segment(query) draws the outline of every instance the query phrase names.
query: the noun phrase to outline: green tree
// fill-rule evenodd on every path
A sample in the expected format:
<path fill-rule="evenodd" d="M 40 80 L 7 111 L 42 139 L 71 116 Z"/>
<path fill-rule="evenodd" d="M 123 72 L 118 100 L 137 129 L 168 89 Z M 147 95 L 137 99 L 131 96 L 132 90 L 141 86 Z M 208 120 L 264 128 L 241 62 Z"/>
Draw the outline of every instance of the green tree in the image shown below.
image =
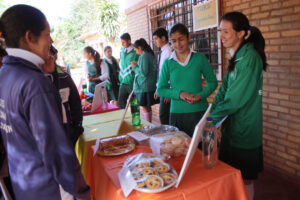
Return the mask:
<path fill-rule="evenodd" d="M 98 16 L 97 17 L 100 23 L 100 30 L 106 38 L 110 41 L 114 41 L 119 32 L 120 28 L 119 21 L 120 17 L 119 13 L 120 13 L 119 7 L 114 1 L 108 0 L 95 0 L 96 8 L 98 12 Z"/>
<path fill-rule="evenodd" d="M 75 40 L 80 36 L 88 32 L 96 31 L 103 35 L 107 40 L 114 42 L 116 36 L 118 36 L 120 28 L 119 21 L 119 9 L 118 5 L 113 2 L 115 1 L 103 0 L 96 0 L 92 1 L 88 0 L 75 0 L 70 13 L 70 17 L 66 19 L 61 19 L 61 23 L 58 27 L 54 27 L 53 34 L 52 34 L 55 45 L 59 50 L 61 55 L 65 57 L 66 61 L 70 64 L 71 67 L 76 67 L 79 61 L 82 57 L 83 49 L 88 44 L 84 41 Z"/>

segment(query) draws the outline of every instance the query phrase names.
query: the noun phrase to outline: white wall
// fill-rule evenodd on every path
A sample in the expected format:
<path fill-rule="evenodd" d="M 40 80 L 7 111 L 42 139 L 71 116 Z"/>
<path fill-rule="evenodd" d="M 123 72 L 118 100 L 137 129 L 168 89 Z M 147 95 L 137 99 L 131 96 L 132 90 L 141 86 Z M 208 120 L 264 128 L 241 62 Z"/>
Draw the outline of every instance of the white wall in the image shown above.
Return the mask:
<path fill-rule="evenodd" d="M 125 10 L 129 8 L 142 1 L 143 0 L 119 0 L 121 7 L 123 7 Z"/>

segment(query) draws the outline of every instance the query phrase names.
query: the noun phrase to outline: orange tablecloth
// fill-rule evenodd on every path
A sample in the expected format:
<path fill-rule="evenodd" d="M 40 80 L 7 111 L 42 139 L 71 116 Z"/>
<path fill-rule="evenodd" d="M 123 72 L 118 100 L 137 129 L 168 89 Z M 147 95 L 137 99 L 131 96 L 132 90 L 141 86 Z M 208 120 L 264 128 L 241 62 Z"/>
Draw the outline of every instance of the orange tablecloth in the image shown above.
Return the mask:
<path fill-rule="evenodd" d="M 158 194 L 148 194 L 139 192 L 134 190 L 128 197 L 127 199 L 134 200 L 138 199 L 143 200 L 197 200 L 201 199 L 206 200 L 247 200 L 248 198 L 241 175 L 240 171 L 231 167 L 223 162 L 218 162 L 217 168 L 208 170 L 201 165 L 201 152 L 198 150 L 195 155 L 188 170 L 178 188 L 173 188 Z M 124 196 L 118 180 L 118 174 L 125 160 L 132 155 L 144 152 L 151 152 L 150 147 L 141 146 L 137 146 L 134 152 L 123 156 L 115 157 L 103 157 L 90 155 L 89 165 L 87 179 L 87 183 L 90 185 L 93 198 L 97 200 L 121 200 L 126 199 Z M 171 159 L 170 163 L 178 172 L 182 165 L 184 158 L 178 158 L 176 159 Z"/>

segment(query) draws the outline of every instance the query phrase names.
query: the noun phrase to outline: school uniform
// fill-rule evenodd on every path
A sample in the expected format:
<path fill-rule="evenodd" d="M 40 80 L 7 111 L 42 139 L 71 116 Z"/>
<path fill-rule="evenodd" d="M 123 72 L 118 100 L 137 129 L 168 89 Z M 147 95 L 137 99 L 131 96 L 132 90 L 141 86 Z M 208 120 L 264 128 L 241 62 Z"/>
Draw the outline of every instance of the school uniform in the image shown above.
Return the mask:
<path fill-rule="evenodd" d="M 138 100 L 140 106 L 151 106 L 155 104 L 156 104 L 156 100 L 154 99 L 154 95 L 156 88 L 157 75 L 156 64 L 156 60 L 154 55 L 148 52 L 144 51 L 139 57 L 137 65 L 133 67 L 133 71 L 135 72 L 135 76 L 133 88 L 134 92 L 135 93 Z"/>
<path fill-rule="evenodd" d="M 160 98 L 159 116 L 161 124 L 169 124 L 170 112 L 170 103 L 166 103 L 164 102 L 165 98 Z M 166 43 L 161 49 L 158 56 L 159 75 L 160 77 L 160 72 L 162 68 L 163 62 L 171 56 L 173 50 L 169 44 L 170 43 Z"/>
<path fill-rule="evenodd" d="M 85 74 L 87 78 L 89 74 L 92 78 L 98 78 L 101 80 L 97 81 L 93 81 L 95 82 L 89 81 L 89 92 L 94 93 L 95 91 L 95 86 L 100 83 L 104 81 L 108 80 L 109 77 L 108 70 L 106 63 L 102 60 L 101 59 L 100 68 L 100 74 L 98 74 L 96 69 L 95 67 L 95 63 L 90 61 L 86 61 L 85 70 Z"/>
<path fill-rule="evenodd" d="M 131 66 L 130 62 L 134 61 L 138 61 L 139 56 L 138 55 L 133 48 L 132 44 L 131 46 L 127 48 L 123 48 L 121 51 L 121 55 L 120 70 L 119 74 L 120 86 L 119 92 L 118 103 L 120 108 L 123 109 L 126 107 L 127 100 L 129 96 L 132 91 L 133 87 L 134 75 L 135 77 L 134 72 L 131 68 Z"/>
<path fill-rule="evenodd" d="M 49 79 L 43 72 L 41 67 L 44 62 L 39 56 L 23 49 L 7 49 L 8 55 L 3 60 L 3 65 L 0 71 L 0 111 L 6 115 L 0 118 L 1 126 L 1 132 L 8 159 L 8 165 L 13 189 L 16 199 L 47 200 L 61 200 L 61 196 L 60 187 L 78 199 L 90 199 L 89 187 L 87 186 L 81 173 L 80 166 L 72 146 L 63 127 L 61 113 L 61 99 L 56 89 Z"/>
<path fill-rule="evenodd" d="M 105 58 L 104 60 L 106 63 L 108 68 L 109 80 L 109 84 L 108 82 L 107 87 L 108 97 L 109 101 L 112 100 L 118 100 L 118 96 L 119 92 L 120 82 L 118 78 L 119 72 L 119 66 L 115 58 Z"/>
<path fill-rule="evenodd" d="M 181 130 L 192 136 L 195 127 L 203 115 L 208 106 L 208 103 L 206 99 L 214 91 L 217 86 L 217 80 L 210 64 L 205 56 L 201 53 L 190 52 L 183 64 L 177 59 L 175 51 L 172 54 L 169 59 L 166 60 L 163 65 L 158 83 L 157 93 L 159 97 L 171 98 L 170 119 L 170 124 L 177 127 Z M 201 100 L 193 104 L 190 104 L 180 98 L 180 92 L 184 91 L 193 94 L 197 94 L 201 96 Z M 207 83 L 204 89 L 202 86 L 202 77 L 203 75 Z"/>
<path fill-rule="evenodd" d="M 241 170 L 244 179 L 257 179 L 258 174 L 263 168 L 262 137 L 262 96 L 263 74 L 263 63 L 261 58 L 254 48 L 252 43 L 247 43 L 236 53 L 235 67 L 233 71 L 227 73 L 223 79 L 223 82 L 214 100 L 211 115 L 215 124 L 228 114 L 228 118 L 222 123 L 222 136 L 220 150 L 220 160 L 221 160 Z"/>

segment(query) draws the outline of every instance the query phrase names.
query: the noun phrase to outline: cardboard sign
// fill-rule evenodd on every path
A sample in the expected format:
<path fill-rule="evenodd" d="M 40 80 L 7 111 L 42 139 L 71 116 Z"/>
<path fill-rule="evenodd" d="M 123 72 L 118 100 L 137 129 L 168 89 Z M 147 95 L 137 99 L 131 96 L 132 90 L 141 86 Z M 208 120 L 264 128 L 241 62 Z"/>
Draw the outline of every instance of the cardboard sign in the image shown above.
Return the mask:
<path fill-rule="evenodd" d="M 210 28 L 217 27 L 218 25 L 218 4 L 217 0 L 208 0 L 210 1 L 206 1 L 195 6 L 193 6 L 193 26 L 194 31 L 198 31 Z"/>
<path fill-rule="evenodd" d="M 183 177 L 188 169 L 190 162 L 191 162 L 198 147 L 198 145 L 202 138 L 202 133 L 205 126 L 207 120 L 206 119 L 209 115 L 212 104 L 211 106 L 211 103 L 203 116 L 197 125 L 196 125 L 190 145 L 187 153 L 181 170 L 175 187 L 177 188 L 179 185 Z"/>

